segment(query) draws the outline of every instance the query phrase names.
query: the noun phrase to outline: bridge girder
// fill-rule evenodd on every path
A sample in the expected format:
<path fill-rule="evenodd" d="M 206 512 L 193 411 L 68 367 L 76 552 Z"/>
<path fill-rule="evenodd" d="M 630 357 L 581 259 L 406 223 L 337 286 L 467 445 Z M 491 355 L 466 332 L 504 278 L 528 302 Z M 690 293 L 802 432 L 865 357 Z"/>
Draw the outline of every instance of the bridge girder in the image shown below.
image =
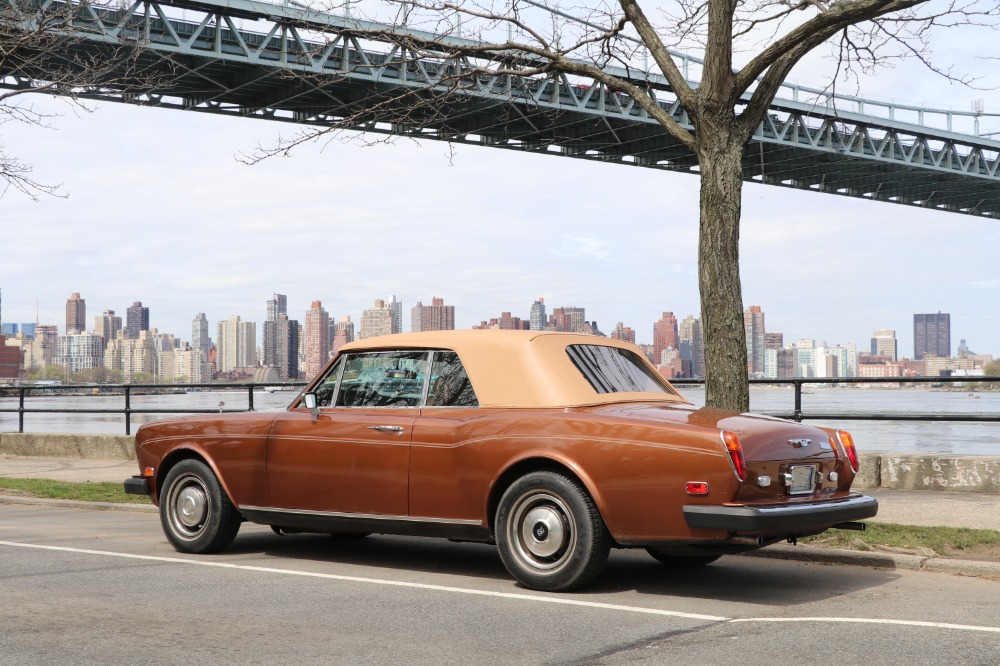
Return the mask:
<path fill-rule="evenodd" d="M 380 48 L 358 37 L 356 21 L 279 7 L 232 0 L 137 1 L 124 9 L 106 10 L 80 4 L 78 31 L 65 37 L 66 56 L 125 44 L 139 50 L 135 65 L 156 71 L 161 85 L 147 90 L 120 90 L 110 87 L 81 93 L 89 98 L 241 117 L 256 117 L 321 127 L 348 118 L 359 131 L 410 136 L 683 172 L 697 172 L 697 159 L 629 98 L 591 81 L 563 76 L 544 79 L 496 75 L 467 76 L 441 107 L 430 106 L 399 117 L 365 111 L 408 88 L 415 95 L 437 95 L 444 65 L 395 45 Z M 778 99 L 745 149 L 743 161 L 745 181 L 989 217 L 1000 217 L 1000 142 Z M 45 80 L 52 53 L 41 53 L 0 74 L 0 87 L 13 88 Z M 642 82 L 682 127 L 694 128 L 664 82 L 648 78 Z M 37 0 L 40 6 L 64 6 L 64 0 Z M 195 17 L 179 17 L 177 6 Z M 253 31 L 242 24 L 253 20 Z"/>

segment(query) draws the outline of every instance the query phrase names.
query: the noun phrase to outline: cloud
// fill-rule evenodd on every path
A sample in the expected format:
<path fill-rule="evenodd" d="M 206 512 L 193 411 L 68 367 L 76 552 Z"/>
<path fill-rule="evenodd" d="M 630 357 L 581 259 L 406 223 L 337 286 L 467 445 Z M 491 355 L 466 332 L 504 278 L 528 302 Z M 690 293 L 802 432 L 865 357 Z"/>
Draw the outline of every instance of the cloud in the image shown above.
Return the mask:
<path fill-rule="evenodd" d="M 552 253 L 560 257 L 564 257 L 568 258 L 581 256 L 602 259 L 610 257 L 609 242 L 605 240 L 593 237 L 585 236 L 568 236 L 565 243 L 559 247 L 553 249 Z"/>

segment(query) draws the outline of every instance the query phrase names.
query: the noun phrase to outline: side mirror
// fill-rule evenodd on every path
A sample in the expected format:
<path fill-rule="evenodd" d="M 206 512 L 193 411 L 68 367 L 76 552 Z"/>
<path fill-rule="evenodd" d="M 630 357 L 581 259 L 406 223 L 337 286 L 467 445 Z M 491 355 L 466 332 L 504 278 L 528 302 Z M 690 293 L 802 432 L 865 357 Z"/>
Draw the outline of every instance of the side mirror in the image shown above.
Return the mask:
<path fill-rule="evenodd" d="M 316 394 L 311 392 L 303 394 L 303 403 L 305 407 L 309 409 L 314 418 L 319 416 L 319 412 L 318 403 Z"/>

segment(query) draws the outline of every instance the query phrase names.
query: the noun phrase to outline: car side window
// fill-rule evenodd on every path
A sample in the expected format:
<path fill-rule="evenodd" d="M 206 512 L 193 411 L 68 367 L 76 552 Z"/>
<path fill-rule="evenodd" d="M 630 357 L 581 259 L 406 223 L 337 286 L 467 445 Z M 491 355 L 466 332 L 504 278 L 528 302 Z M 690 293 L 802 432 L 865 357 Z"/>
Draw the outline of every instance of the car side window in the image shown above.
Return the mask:
<path fill-rule="evenodd" d="M 342 357 L 330 370 L 316 386 L 313 391 L 316 394 L 318 407 L 331 407 L 333 396 L 335 394 L 337 381 L 340 379 L 341 373 L 344 366 L 344 360 Z"/>
<path fill-rule="evenodd" d="M 457 354 L 452 351 L 435 351 L 433 357 L 430 387 L 426 403 L 427 407 L 478 407 L 478 399 L 465 370 Z"/>
<path fill-rule="evenodd" d="M 428 353 L 420 351 L 393 351 L 350 354 L 345 357 L 334 406 L 341 407 L 415 407 L 420 404 L 426 376 Z"/>

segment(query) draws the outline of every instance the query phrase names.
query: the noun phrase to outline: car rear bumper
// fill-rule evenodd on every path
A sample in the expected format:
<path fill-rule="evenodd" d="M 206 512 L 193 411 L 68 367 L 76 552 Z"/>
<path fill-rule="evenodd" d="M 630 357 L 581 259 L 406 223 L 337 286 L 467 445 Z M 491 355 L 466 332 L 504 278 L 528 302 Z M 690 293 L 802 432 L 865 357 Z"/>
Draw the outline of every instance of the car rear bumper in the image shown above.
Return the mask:
<path fill-rule="evenodd" d="M 147 496 L 151 495 L 149 486 L 146 478 L 139 476 L 134 476 L 125 480 L 124 485 L 124 490 L 126 494 L 135 495 L 142 495 Z"/>
<path fill-rule="evenodd" d="M 840 523 L 871 518 L 877 514 L 878 504 L 875 498 L 862 495 L 855 495 L 844 499 L 770 505 L 721 506 L 715 505 L 684 505 L 683 512 L 687 525 L 692 528 L 720 529 L 732 532 L 762 534 L 794 534 L 826 529 Z"/>

